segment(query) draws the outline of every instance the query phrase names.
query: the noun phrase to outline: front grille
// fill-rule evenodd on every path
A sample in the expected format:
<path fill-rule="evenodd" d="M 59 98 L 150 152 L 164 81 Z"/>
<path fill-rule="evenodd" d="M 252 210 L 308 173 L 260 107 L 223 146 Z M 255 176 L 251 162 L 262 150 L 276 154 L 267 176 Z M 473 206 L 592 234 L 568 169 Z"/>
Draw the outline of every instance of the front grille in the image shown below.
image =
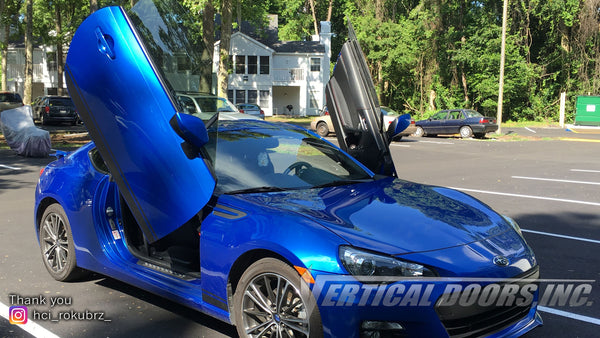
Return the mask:
<path fill-rule="evenodd" d="M 440 297 L 436 305 L 436 311 L 449 336 L 455 338 L 486 336 L 503 329 L 526 317 L 531 308 L 531 303 L 520 306 L 514 304 L 510 306 L 495 306 L 497 305 L 484 306 L 478 305 L 476 301 L 472 306 L 462 306 L 455 304 L 448 306 L 442 306 Z M 519 276 L 520 279 L 537 279 L 539 275 L 539 271 L 537 267 L 532 270 L 527 272 L 525 276 Z M 521 287 L 526 284 L 530 284 L 529 281 L 500 283 L 501 286 L 509 284 L 519 285 Z"/>

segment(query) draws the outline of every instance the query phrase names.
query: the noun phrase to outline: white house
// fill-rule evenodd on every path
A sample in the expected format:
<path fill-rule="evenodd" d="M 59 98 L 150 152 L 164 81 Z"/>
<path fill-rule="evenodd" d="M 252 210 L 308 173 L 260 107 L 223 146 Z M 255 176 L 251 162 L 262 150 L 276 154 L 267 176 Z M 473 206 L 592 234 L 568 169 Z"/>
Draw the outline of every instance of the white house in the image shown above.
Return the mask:
<path fill-rule="evenodd" d="M 58 91 L 57 88 L 57 69 L 56 54 L 53 46 L 35 46 L 33 52 L 33 79 L 32 98 L 44 95 L 56 95 Z M 25 75 L 25 47 L 23 43 L 10 43 L 7 49 L 7 90 L 20 93 L 22 97 L 24 93 Z M 63 80 L 63 88 L 66 88 L 65 82 Z"/>
<path fill-rule="evenodd" d="M 325 104 L 325 88 L 330 76 L 331 38 L 331 22 L 321 22 L 321 31 L 319 36 L 313 36 L 313 41 L 281 41 L 260 37 L 256 34 L 237 32 L 233 33 L 231 37 L 230 52 L 232 64 L 232 72 L 229 76 L 228 83 L 228 98 L 234 103 L 251 103 L 258 104 L 263 110 L 267 116 L 286 114 L 299 116 L 318 115 L 320 110 Z M 220 41 L 216 41 L 215 46 L 213 72 L 218 70 Z"/>

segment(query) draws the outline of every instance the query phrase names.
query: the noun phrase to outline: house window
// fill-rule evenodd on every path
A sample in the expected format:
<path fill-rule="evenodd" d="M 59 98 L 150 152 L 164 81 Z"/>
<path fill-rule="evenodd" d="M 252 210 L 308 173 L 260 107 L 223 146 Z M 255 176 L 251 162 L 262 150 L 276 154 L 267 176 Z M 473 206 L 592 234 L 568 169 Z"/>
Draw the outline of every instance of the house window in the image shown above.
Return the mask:
<path fill-rule="evenodd" d="M 247 95 L 247 103 L 256 104 L 257 104 L 258 93 L 257 90 L 248 90 Z"/>
<path fill-rule="evenodd" d="M 234 102 L 234 90 L 229 89 L 227 92 L 228 100 L 232 102 Z"/>
<path fill-rule="evenodd" d="M 49 52 L 46 54 L 47 60 L 47 65 L 48 71 L 56 71 L 57 69 L 56 53 L 54 52 Z"/>
<path fill-rule="evenodd" d="M 310 61 L 310 70 L 313 72 L 319 72 L 320 70 L 320 58 L 311 58 Z"/>
<path fill-rule="evenodd" d="M 257 74 L 257 69 L 258 65 L 257 64 L 257 56 L 248 56 L 248 74 Z"/>
<path fill-rule="evenodd" d="M 235 93 L 235 102 L 236 104 L 245 103 L 246 95 L 244 94 L 246 94 L 245 90 L 236 90 Z"/>
<path fill-rule="evenodd" d="M 270 97 L 270 91 L 268 90 L 260 90 L 260 103 L 259 105 L 263 108 L 267 108 L 269 107 Z"/>
<path fill-rule="evenodd" d="M 264 75 L 268 75 L 270 73 L 269 56 L 260 56 L 260 74 Z"/>
<path fill-rule="evenodd" d="M 236 74 L 245 74 L 245 55 L 237 55 L 235 58 L 236 66 L 235 64 Z"/>

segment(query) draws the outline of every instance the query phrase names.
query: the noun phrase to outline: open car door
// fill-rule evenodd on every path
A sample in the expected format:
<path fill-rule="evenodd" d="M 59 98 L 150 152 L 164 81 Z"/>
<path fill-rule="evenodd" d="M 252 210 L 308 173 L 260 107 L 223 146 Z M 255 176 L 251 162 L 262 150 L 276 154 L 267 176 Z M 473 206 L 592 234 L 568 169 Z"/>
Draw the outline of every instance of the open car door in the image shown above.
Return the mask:
<path fill-rule="evenodd" d="M 152 243 L 173 231 L 197 214 L 211 198 L 215 185 L 215 180 L 203 156 L 189 156 L 189 149 L 171 126 L 170 121 L 180 121 L 174 91 L 199 91 L 202 67 L 211 67 L 201 57 L 203 50 L 197 44 L 202 38 L 188 39 L 184 30 L 187 23 L 184 12 L 177 13 L 179 6 L 176 2 L 157 0 L 141 0 L 129 11 L 116 7 L 109 7 L 96 11 L 81 24 L 72 40 L 66 62 L 66 78 L 69 91 L 83 121 L 148 242 Z M 206 135 L 206 127 L 201 123 L 196 125 L 199 135 Z"/>
<path fill-rule="evenodd" d="M 387 134 L 375 89 L 367 65 L 351 24 L 349 22 L 349 34 L 348 41 L 344 43 L 330 80 L 326 87 L 326 96 L 327 106 L 332 119 L 332 123 L 341 148 L 347 152 L 375 173 L 391 176 L 395 176 L 396 174 L 389 148 L 392 135 Z M 392 128 L 396 128 L 397 121 Z"/>

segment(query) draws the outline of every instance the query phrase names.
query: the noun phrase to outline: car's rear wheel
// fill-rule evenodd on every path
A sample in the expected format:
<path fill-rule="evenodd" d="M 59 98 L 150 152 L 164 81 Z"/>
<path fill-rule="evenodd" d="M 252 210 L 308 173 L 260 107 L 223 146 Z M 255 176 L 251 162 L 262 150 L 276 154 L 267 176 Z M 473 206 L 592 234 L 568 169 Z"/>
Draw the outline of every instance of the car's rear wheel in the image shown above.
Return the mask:
<path fill-rule="evenodd" d="M 318 135 L 322 137 L 326 137 L 329 133 L 329 129 L 327 123 L 325 122 L 319 122 L 316 127 L 316 131 Z"/>
<path fill-rule="evenodd" d="M 39 238 L 41 251 L 44 264 L 51 276 L 58 281 L 67 281 L 79 278 L 84 274 L 83 270 L 77 267 L 74 249 L 74 244 L 70 224 L 65 212 L 60 204 L 56 203 L 50 205 L 44 212 L 39 229 Z"/>
<path fill-rule="evenodd" d="M 461 137 L 464 138 L 468 138 L 473 136 L 473 132 L 471 128 L 472 127 L 466 126 L 462 126 L 459 131 Z"/>
<path fill-rule="evenodd" d="M 414 134 L 417 137 L 421 137 L 425 135 L 424 129 L 420 126 L 417 126 Z"/>
<path fill-rule="evenodd" d="M 43 113 L 40 116 L 40 120 L 42 125 L 47 125 L 48 123 L 47 119 Z"/>
<path fill-rule="evenodd" d="M 234 295 L 234 305 L 233 313 L 239 337 L 321 337 L 323 333 L 319 310 L 308 286 L 294 269 L 282 261 L 272 258 L 264 258 L 251 265 L 244 273 L 239 282 Z"/>

